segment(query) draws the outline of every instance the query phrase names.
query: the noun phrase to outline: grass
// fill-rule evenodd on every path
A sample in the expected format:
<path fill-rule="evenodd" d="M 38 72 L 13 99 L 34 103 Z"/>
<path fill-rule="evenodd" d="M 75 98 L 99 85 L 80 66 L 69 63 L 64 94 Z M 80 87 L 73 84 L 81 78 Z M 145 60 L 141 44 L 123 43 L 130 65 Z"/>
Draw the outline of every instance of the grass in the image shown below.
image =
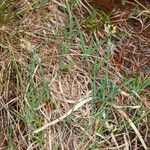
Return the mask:
<path fill-rule="evenodd" d="M 54 0 L 50 1 L 46 0 L 30 1 L 11 1 L 10 4 L 7 0 L 0 3 L 0 97 L 0 116 L 1 120 L 0 141 L 0 149 L 57 149 L 88 149 L 92 150 L 99 149 L 147 149 L 150 147 L 149 142 L 149 126 L 150 112 L 149 93 L 150 79 L 147 69 L 149 65 L 149 50 L 147 31 L 149 24 L 148 17 L 149 9 L 139 11 L 131 10 L 129 16 L 125 9 L 123 12 L 117 11 L 107 14 L 100 10 L 89 8 L 85 5 L 80 0 L 66 1 L 59 2 Z M 135 20 L 142 25 L 142 29 L 139 29 L 134 22 Z M 18 9 L 15 9 L 16 5 Z"/>

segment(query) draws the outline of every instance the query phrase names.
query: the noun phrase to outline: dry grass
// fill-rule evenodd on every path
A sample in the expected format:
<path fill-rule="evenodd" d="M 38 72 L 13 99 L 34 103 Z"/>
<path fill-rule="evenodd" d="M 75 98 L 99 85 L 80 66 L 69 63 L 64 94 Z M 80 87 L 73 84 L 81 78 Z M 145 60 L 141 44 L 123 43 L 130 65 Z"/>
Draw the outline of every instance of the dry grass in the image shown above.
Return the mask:
<path fill-rule="evenodd" d="M 149 18 L 150 14 L 148 6 L 142 10 L 134 10 L 115 11 L 110 16 L 102 12 L 97 12 L 93 10 L 84 1 L 69 1 L 65 0 L 59 1 L 55 0 L 47 1 L 22 0 L 18 1 L 12 0 L 9 7 L 7 1 L 0 2 L 0 16 L 2 21 L 0 21 L 0 121 L 0 149 L 26 149 L 30 150 L 35 149 L 43 149 L 47 150 L 54 149 L 70 150 L 75 149 L 88 149 L 93 150 L 98 149 L 103 150 L 121 150 L 125 149 L 138 150 L 149 148 L 150 134 L 150 128 L 149 124 L 150 118 L 150 86 L 149 69 L 150 65 L 149 61 L 150 55 L 149 51 L 150 47 L 150 23 Z"/>

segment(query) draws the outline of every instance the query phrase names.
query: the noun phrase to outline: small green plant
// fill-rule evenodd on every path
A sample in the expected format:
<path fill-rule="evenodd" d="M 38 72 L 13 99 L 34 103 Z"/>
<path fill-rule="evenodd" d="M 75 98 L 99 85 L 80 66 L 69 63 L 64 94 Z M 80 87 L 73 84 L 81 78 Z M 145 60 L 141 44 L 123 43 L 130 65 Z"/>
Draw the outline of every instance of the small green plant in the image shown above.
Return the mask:
<path fill-rule="evenodd" d="M 100 29 L 102 25 L 103 24 L 100 24 L 97 20 L 97 14 L 94 10 L 91 15 L 91 16 L 88 17 L 83 20 L 82 24 L 86 30 L 92 33 L 98 29 Z"/>
<path fill-rule="evenodd" d="M 29 83 L 27 86 L 25 94 L 25 110 L 26 116 L 25 116 L 27 120 L 29 128 L 29 133 L 38 128 L 41 126 L 41 119 L 42 119 L 40 115 L 39 115 L 37 111 L 42 102 L 46 100 L 50 100 L 49 88 L 47 83 L 46 83 L 44 79 L 44 76 L 41 72 L 40 83 L 35 83 L 34 78 L 35 75 L 37 70 L 40 69 L 42 73 L 41 61 L 40 58 L 36 52 L 32 55 L 34 55 L 32 61 L 29 72 Z M 34 136 L 33 138 L 42 144 L 43 136 L 43 134 L 42 133 L 38 133 L 40 134 Z"/>

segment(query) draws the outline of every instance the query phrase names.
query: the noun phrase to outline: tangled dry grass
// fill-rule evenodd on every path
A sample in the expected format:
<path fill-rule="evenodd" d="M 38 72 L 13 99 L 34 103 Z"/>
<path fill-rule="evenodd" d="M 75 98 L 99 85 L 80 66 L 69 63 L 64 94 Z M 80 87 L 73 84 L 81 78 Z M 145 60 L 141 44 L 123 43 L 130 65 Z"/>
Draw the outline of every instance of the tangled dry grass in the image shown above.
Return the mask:
<path fill-rule="evenodd" d="M 120 11 L 118 10 L 109 15 L 97 10 L 94 11 L 87 3 L 79 0 L 75 1 L 60 0 L 42 1 L 22 0 L 18 1 L 12 0 L 9 7 L 4 8 L 7 10 L 2 17 L 0 27 L 0 121 L 0 149 L 26 149 L 30 150 L 35 149 L 43 149 L 47 150 L 54 149 L 70 150 L 87 149 L 94 149 L 106 150 L 116 149 L 121 150 L 125 149 L 138 150 L 149 148 L 150 134 L 150 99 L 149 90 L 150 86 L 149 69 L 150 65 L 149 61 L 150 55 L 149 51 L 150 47 L 150 14 L 148 6 L 142 10 L 136 9 Z M 8 1 L 4 1 L 0 6 L 6 6 Z"/>

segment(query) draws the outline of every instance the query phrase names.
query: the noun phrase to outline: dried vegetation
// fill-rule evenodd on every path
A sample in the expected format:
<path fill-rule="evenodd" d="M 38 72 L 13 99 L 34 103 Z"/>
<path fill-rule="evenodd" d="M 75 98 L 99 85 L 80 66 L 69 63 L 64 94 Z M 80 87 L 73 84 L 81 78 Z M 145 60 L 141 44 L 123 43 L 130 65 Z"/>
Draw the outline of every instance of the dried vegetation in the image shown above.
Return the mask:
<path fill-rule="evenodd" d="M 116 10 L 109 14 L 99 10 L 91 8 L 86 1 L 76 0 L 40 0 L 36 1 L 32 0 L 0 0 L 0 130 L 0 149 L 26 149 L 30 150 L 37 149 L 53 150 L 58 149 L 67 150 L 78 149 L 123 150 L 135 150 L 148 149 L 150 146 L 150 122 L 150 80 L 149 76 L 150 62 L 149 63 L 150 55 L 150 13 L 148 4 L 141 9 L 135 8 L 130 10 L 126 9 L 122 11 Z"/>

